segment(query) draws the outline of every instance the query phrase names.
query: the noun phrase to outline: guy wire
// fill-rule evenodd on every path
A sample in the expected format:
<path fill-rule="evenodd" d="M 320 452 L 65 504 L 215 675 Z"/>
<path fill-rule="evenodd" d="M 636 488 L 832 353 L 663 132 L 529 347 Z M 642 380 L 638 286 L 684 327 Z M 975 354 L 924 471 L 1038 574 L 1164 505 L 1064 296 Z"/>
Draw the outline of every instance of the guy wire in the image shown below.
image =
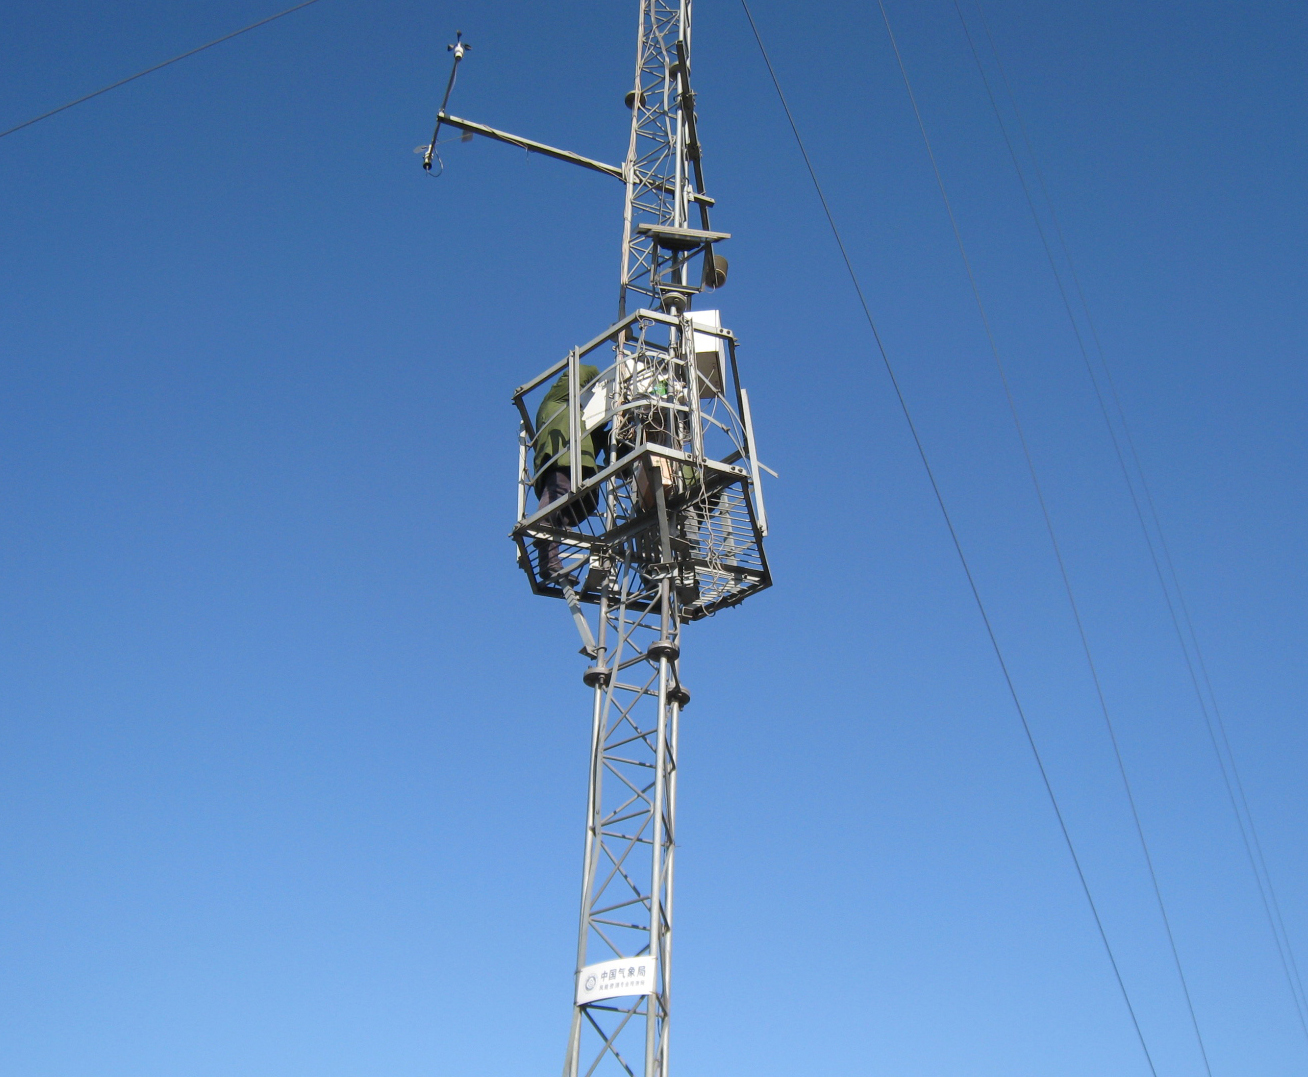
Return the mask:
<path fill-rule="evenodd" d="M 1158 540 L 1156 548 L 1098 378 L 1093 367 L 1043 227 L 960 8 L 954 2 L 998 120 L 1051 267 L 1134 507 L 1217 761 L 1290 992 L 1301 1029 L 1308 1040 L 1308 1000 L 1227 733 L 1225 725 L 1155 503 L 1103 346 L 1028 130 L 980 0 L 975 0 L 977 13 L 1023 139 L 1108 387 Z M 1201 677 L 1207 689 L 1207 700 L 1200 684 Z"/>
<path fill-rule="evenodd" d="M 0 132 L 0 139 L 16 132 L 163 68 L 276 20 L 319 1 L 317 0 L 304 0 L 292 7 L 271 16 L 266 17 L 242 28 L 106 86 L 44 113 L 8 129 Z"/>
<path fill-rule="evenodd" d="M 1124 1002 L 1151 1074 L 1158 1076 L 1140 1024 L 1060 806 L 987 610 L 910 410 L 842 237 L 756 24 L 746 0 L 740 1 L 824 212 L 912 437 L 966 578 L 1055 815 Z"/>
<path fill-rule="evenodd" d="M 1212 1077 L 1212 1069 L 1153 860 L 1098 673 L 1060 549 L 1047 511 L 1045 520 L 1059 565 L 1068 599 L 1082 644 L 1112 747 L 1171 952 L 1197 1043 L 1208 1077 Z M 1052 271 L 1082 357 L 1089 368 L 1088 355 L 1059 271 L 1020 164 L 968 25 L 958 0 L 954 0 L 954 7 L 998 124 Z M 1044 504 L 1032 466 L 1032 475 L 1043 510 Z M 1125 475 L 1125 466 L 1119 450 L 1118 458 Z M 1104 401 L 1099 395 L 1101 410 Z M 1014 403 L 1009 395 L 1010 409 Z"/>

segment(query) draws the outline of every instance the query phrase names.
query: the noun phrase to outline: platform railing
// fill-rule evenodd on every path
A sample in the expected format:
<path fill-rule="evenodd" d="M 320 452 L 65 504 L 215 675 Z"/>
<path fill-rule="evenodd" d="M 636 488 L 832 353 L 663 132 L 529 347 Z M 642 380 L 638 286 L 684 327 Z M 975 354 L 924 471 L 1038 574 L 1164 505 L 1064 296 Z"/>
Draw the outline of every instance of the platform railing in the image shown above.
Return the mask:
<path fill-rule="evenodd" d="M 512 399 L 520 415 L 517 518 L 512 535 L 519 548 L 519 561 L 537 593 L 565 596 L 564 585 L 573 586 L 582 601 L 596 601 L 604 580 L 604 567 L 632 554 L 650 565 L 650 581 L 672 573 L 690 620 L 733 604 L 771 584 L 761 540 L 766 531 L 748 397 L 738 380 L 734 336 L 727 330 L 694 322 L 692 318 L 639 309 L 517 389 Z M 536 405 L 566 371 L 568 378 L 566 440 L 538 462 L 536 449 L 547 432 L 557 438 L 559 412 L 546 417 L 549 428 L 535 429 Z M 563 497 L 541 505 L 536 496 L 537 483 L 567 456 L 570 491 Z M 656 500 L 669 515 L 671 554 L 648 544 L 648 533 L 658 528 Z M 582 467 L 583 443 L 607 435 L 608 447 L 593 469 Z M 580 383 L 579 368 L 591 364 L 607 345 L 611 359 L 587 386 Z M 565 568 L 562 579 L 553 578 L 541 561 L 552 544 Z M 589 507 L 580 522 L 570 522 Z"/>

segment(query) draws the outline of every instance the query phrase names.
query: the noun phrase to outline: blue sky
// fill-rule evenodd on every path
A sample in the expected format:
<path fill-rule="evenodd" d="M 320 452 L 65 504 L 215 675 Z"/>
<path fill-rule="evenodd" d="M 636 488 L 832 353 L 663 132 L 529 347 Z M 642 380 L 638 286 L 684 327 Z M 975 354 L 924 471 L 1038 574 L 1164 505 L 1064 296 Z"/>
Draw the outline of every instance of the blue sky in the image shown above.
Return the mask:
<path fill-rule="evenodd" d="M 0 579 L 0 1070 L 29 1077 L 480 1075 L 556 1071 L 564 1050 L 575 936 L 589 712 L 573 630 L 559 605 L 531 596 L 512 561 L 514 387 L 608 325 L 614 311 L 622 198 L 613 181 L 483 141 L 447 146 L 442 178 L 425 177 L 412 148 L 428 139 L 455 29 L 474 44 L 453 101 L 456 113 L 614 162 L 623 155 L 635 4 L 322 3 L 1 141 L 0 356 L 3 360 Z M 686 633 L 684 672 L 694 696 L 683 731 L 674 1048 L 676 1072 L 1071 1077 L 1148 1073 L 937 509 L 738 5 L 716 0 L 696 10 L 695 76 L 715 225 L 730 231 L 731 280 L 715 300 L 737 336 L 766 462 L 774 589 Z M 991 2 L 986 9 L 1060 213 L 1171 542 L 1298 954 L 1308 960 L 1305 620 L 1305 21 L 1302 5 Z M 1089 680 L 967 282 L 875 7 L 753 3 L 904 385 L 1047 762 L 1161 1076 L 1203 1073 Z M 1091 389 L 951 3 L 888 3 L 1009 374 L 1084 614 L 1217 1077 L 1298 1075 L 1308 1057 L 1196 703 Z M 54 0 L 8 13 L 0 60 L 4 128 L 276 10 L 266 3 Z"/>

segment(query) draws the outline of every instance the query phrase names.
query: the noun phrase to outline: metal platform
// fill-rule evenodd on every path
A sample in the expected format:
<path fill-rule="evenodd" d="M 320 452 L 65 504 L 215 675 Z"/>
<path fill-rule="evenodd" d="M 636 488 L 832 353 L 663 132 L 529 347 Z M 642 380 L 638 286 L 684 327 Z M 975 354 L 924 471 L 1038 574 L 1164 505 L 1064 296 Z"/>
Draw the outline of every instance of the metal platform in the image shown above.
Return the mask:
<path fill-rule="evenodd" d="M 519 549 L 519 561 L 535 593 L 596 603 L 614 592 L 619 564 L 635 567 L 628 586 L 654 594 L 661 579 L 671 578 L 683 619 L 695 620 L 737 604 L 771 584 L 762 542 L 766 529 L 748 395 L 738 383 L 735 336 L 717 326 L 715 312 L 672 315 L 639 309 L 517 390 L 512 399 L 521 416 L 517 521 L 511 534 Z M 566 444 L 551 456 L 540 459 L 541 434 L 535 427 L 539 399 L 565 375 L 569 380 Z M 537 504 L 538 483 L 565 460 L 571 493 L 545 505 Z M 581 465 L 583 441 L 598 435 L 610 445 L 592 473 Z M 580 368 L 610 360 L 593 382 L 581 386 Z M 546 550 L 555 543 L 562 574 L 548 572 Z"/>

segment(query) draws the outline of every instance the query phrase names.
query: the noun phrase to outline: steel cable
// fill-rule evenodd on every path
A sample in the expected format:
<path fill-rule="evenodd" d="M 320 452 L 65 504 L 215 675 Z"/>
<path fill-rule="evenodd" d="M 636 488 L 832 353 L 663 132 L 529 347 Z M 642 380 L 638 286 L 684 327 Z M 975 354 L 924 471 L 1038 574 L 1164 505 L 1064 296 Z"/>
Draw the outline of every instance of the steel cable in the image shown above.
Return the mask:
<path fill-rule="evenodd" d="M 1031 163 L 1103 373 L 1158 539 L 1156 548 L 1114 424 L 1052 253 L 993 95 L 991 100 L 1050 263 L 1134 507 L 1207 730 L 1278 953 L 1302 1031 L 1308 1040 L 1308 999 L 1288 935 L 1213 687 L 1156 507 L 1091 311 L 1067 244 L 1066 238 L 1004 65 L 980 0 L 976 0 L 977 12 Z M 971 44 L 966 22 L 956 0 L 955 5 Z M 985 81 L 985 75 L 973 46 L 973 54 Z"/>
<path fill-rule="evenodd" d="M 1101 940 L 1151 1074 L 1157 1077 L 1157 1071 L 1106 931 L 1028 719 L 977 584 L 900 383 L 883 342 L 849 254 L 774 68 L 746 0 L 741 0 L 741 4 L 844 263 L 932 489 L 1019 719 Z M 907 76 L 900 58 L 900 68 L 907 84 Z"/>
<path fill-rule="evenodd" d="M 1037 156 L 1024 120 L 1005 67 L 980 0 L 976 0 L 977 15 L 985 32 L 986 38 L 1011 108 L 1018 123 L 1018 129 L 1022 134 L 1023 143 L 1040 187 L 1041 197 L 1048 208 L 1053 227 L 1074 288 L 1104 375 L 1104 379 L 1108 384 L 1109 393 L 1126 441 L 1127 450 L 1137 472 L 1146 504 L 1158 538 L 1158 545 L 1163 555 L 1161 562 L 1142 508 L 1137 491 L 1119 441 L 1100 386 L 1078 328 L 1055 264 L 1047 242 L 1044 247 L 1054 271 L 1054 277 L 1058 282 L 1058 290 L 1062 293 L 1078 344 L 1095 392 L 1096 398 L 1120 466 L 1133 504 L 1156 575 L 1163 592 L 1163 598 L 1188 670 L 1214 751 L 1218 759 L 1218 764 L 1236 822 L 1258 889 L 1278 953 L 1299 1021 L 1300 1028 L 1308 1040 L 1308 1022 L 1304 1019 L 1308 1011 L 1308 997 L 1304 991 L 1304 986 L 1281 912 L 1281 905 L 1275 893 L 1257 832 L 1244 788 L 1227 733 L 1226 724 L 1219 709 L 1213 686 L 1194 627 L 1181 585 L 1163 527 L 1144 469 L 1122 405 L 1102 343 L 1073 259 L 1056 209 Z M 1028 193 L 1028 202 L 1044 243 L 1044 230 L 1040 227 L 1039 217 Z M 1201 679 L 1207 690 L 1207 700 L 1200 685 Z M 1172 590 L 1176 592 L 1176 603 L 1172 601 Z M 1168 585 L 1167 576 L 1171 576 L 1171 589 Z M 1189 646 L 1186 642 L 1186 632 L 1189 632 Z M 1177 606 L 1180 606 L 1181 615 L 1177 617 Z M 1167 565 L 1167 575 L 1163 570 L 1163 564 Z M 1183 619 L 1185 624 L 1185 630 L 1180 626 Z M 1229 765 L 1232 773 L 1226 773 Z M 1241 815 L 1240 805 L 1245 809 Z M 1190 652 L 1191 647 L 1194 651 L 1194 657 Z M 964 30 L 968 22 L 964 20 Z M 1235 782 L 1232 789 L 1232 776 Z M 1002 118 L 999 122 L 1003 126 Z"/>
<path fill-rule="evenodd" d="M 1208 1077 L 1212 1077 L 1212 1069 L 1168 912 L 1113 723 L 1061 551 L 1046 510 L 1045 518 L 1067 596 L 1080 638 L 1132 816 L 1198 1047 Z M 1066 290 L 1020 163 L 975 44 L 971 31 L 958 0 L 954 0 L 954 6 L 1034 222 L 1082 357 L 1094 380 L 1087 351 Z M 1032 467 L 1032 477 L 1043 512 L 1044 501 Z M 1119 449 L 1118 458 L 1125 475 L 1125 465 Z M 1103 398 L 1099 393 L 1100 406 L 1103 410 Z"/>
<path fill-rule="evenodd" d="M 276 20 L 317 2 L 319 0 L 304 0 L 292 7 L 270 16 L 167 60 L 69 102 L 1 132 L 0 138 L 3 138 L 140 78 Z"/>

